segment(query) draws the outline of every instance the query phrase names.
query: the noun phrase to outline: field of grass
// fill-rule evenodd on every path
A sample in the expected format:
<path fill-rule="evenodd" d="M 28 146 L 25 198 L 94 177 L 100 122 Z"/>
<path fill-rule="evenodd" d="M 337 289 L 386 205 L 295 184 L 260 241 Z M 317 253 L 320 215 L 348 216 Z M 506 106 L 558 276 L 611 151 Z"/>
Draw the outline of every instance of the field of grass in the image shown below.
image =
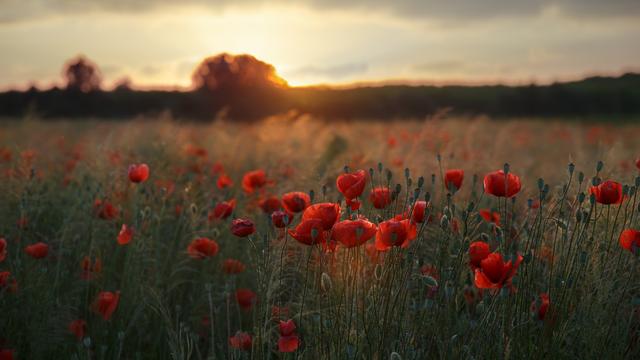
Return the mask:
<path fill-rule="evenodd" d="M 484 118 L 436 118 L 419 121 L 329 123 L 292 115 L 244 125 L 218 121 L 210 124 L 181 124 L 161 119 L 120 122 L 74 122 L 6 121 L 0 128 L 0 320 L 0 359 L 321 359 L 485 359 L 530 358 L 563 359 L 640 358 L 640 233 L 625 230 L 640 230 L 639 167 L 640 125 L 525 119 L 495 121 Z M 452 182 L 453 168 L 465 171 L 459 190 Z M 131 163 L 149 165 L 149 176 L 129 170 Z M 367 182 L 360 195 L 356 185 L 345 186 L 351 178 Z M 504 174 L 485 179 L 486 175 L 506 168 L 509 174 L 506 187 Z"/>

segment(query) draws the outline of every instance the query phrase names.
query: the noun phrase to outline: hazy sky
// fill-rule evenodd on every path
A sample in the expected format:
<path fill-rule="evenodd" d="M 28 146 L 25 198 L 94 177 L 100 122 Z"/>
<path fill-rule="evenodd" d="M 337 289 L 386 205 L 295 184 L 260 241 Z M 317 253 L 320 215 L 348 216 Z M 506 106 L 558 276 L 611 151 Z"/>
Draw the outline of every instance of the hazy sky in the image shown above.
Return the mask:
<path fill-rule="evenodd" d="M 273 65 L 291 85 L 342 84 L 360 81 L 404 80 L 440 83 L 454 82 L 477 83 L 548 81 L 577 78 L 592 74 L 615 74 L 631 70 L 640 71 L 640 0 L 279 0 L 210 1 L 202 0 L 0 0 L 0 88 L 25 84 L 31 79 L 44 86 L 60 79 L 61 68 L 66 59 L 83 53 L 98 64 L 108 84 L 127 75 L 136 85 L 149 86 L 171 85 L 188 86 L 193 68 L 204 57 L 222 52 L 249 53 Z"/>

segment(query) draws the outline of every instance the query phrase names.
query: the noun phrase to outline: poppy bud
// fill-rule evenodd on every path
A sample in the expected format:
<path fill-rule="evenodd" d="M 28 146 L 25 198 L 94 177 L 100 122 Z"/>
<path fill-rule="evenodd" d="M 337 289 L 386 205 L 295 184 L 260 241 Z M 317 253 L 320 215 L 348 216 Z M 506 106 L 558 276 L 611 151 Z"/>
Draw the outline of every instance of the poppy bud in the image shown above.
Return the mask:
<path fill-rule="evenodd" d="M 602 171 L 604 164 L 602 161 L 598 161 L 597 163 L 596 170 L 598 172 Z"/>
<path fill-rule="evenodd" d="M 584 180 L 584 174 L 581 170 L 578 174 L 578 179 L 581 184 Z"/>

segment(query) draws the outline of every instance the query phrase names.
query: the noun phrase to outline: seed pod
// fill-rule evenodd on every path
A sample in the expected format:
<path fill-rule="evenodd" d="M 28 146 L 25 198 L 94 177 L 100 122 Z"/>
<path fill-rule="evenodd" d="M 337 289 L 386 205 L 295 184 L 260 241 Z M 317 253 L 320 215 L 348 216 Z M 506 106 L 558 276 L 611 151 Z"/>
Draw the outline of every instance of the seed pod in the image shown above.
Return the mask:
<path fill-rule="evenodd" d="M 575 169 L 575 165 L 572 163 L 571 162 L 568 166 L 568 171 L 570 175 L 572 175 Z"/>
<path fill-rule="evenodd" d="M 440 222 L 440 225 L 442 229 L 446 229 L 447 228 L 449 224 L 449 220 L 447 216 L 448 215 L 443 215 Z M 394 233 L 393 235 L 395 235 Z"/>
<path fill-rule="evenodd" d="M 601 160 L 597 162 L 596 171 L 598 172 L 602 171 L 604 164 Z"/>
<path fill-rule="evenodd" d="M 418 179 L 418 187 L 421 188 L 423 187 L 424 183 L 424 177 L 422 176 L 421 175 Z"/>
<path fill-rule="evenodd" d="M 584 192 L 581 192 L 578 196 L 579 203 L 585 202 L 584 201 L 586 196 Z"/>
<path fill-rule="evenodd" d="M 578 175 L 578 179 L 581 184 L 584 180 L 584 174 L 583 172 L 579 172 Z"/>

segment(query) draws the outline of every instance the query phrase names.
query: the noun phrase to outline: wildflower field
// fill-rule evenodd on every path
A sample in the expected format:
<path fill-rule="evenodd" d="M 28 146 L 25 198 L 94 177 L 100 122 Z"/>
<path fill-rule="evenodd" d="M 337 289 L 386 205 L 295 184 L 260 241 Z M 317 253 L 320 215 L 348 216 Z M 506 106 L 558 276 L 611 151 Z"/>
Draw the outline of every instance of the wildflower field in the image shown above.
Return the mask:
<path fill-rule="evenodd" d="M 164 119 L 140 119 L 127 122 L 7 120 L 0 129 L 0 359 L 496 359 L 519 358 L 562 359 L 639 359 L 640 351 L 640 124 L 532 119 L 442 118 L 388 122 L 327 122 L 292 114 L 249 124 L 219 121 L 208 124 L 180 123 Z"/>

